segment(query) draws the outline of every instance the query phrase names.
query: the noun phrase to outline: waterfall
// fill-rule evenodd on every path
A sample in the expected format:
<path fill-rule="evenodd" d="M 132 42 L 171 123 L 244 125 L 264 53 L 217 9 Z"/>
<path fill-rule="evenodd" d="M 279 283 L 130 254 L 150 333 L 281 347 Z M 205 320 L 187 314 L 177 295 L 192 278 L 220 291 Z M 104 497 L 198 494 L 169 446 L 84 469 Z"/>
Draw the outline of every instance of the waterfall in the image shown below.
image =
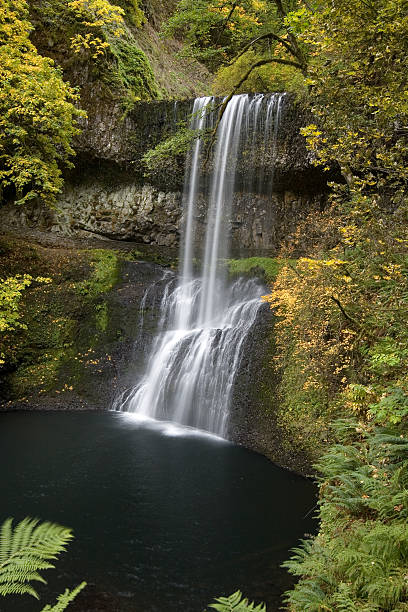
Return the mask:
<path fill-rule="evenodd" d="M 202 136 L 196 139 L 191 149 L 185 175 L 183 198 L 183 226 L 180 273 L 178 280 L 169 279 L 162 299 L 159 329 L 152 347 L 145 374 L 136 386 L 122 395 L 115 403 L 114 409 L 137 413 L 141 417 L 171 421 L 211 432 L 225 437 L 227 433 L 229 411 L 234 381 L 241 358 L 244 342 L 256 320 L 264 288 L 256 279 L 240 279 L 229 283 L 225 263 L 229 249 L 229 222 L 234 195 L 237 189 L 236 178 L 239 167 L 245 163 L 244 155 L 254 154 L 261 141 L 261 155 L 275 156 L 278 131 L 284 94 L 234 95 L 227 106 L 218 128 L 215 149 L 211 162 L 211 173 L 205 172 L 202 167 L 204 147 Z M 214 126 L 214 98 L 204 97 L 195 100 L 190 125 L 191 130 L 203 130 Z M 203 196 L 208 207 L 204 240 L 199 235 L 197 202 Z M 262 186 L 263 176 L 245 178 L 244 187 Z M 195 273 L 195 259 L 202 261 L 200 274 Z M 272 192 L 272 185 L 268 184 L 268 191 Z"/>

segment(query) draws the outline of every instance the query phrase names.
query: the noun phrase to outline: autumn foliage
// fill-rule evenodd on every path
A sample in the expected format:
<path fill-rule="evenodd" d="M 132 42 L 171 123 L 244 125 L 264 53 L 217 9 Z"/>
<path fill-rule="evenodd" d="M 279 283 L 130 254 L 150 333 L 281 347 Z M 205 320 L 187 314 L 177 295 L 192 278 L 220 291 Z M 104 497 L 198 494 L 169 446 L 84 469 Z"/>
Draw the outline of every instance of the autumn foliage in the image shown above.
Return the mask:
<path fill-rule="evenodd" d="M 40 197 L 48 203 L 53 202 L 62 185 L 61 164 L 68 163 L 73 151 L 71 143 L 73 137 L 78 131 L 75 120 L 82 114 L 73 106 L 77 99 L 77 95 L 73 88 L 63 81 L 61 74 L 50 59 L 40 56 L 29 38 L 31 27 L 28 17 L 28 8 L 25 0 L 4 0 L 0 5 L 0 187 L 15 198 L 20 203 L 24 203 L 33 198 Z"/>
<path fill-rule="evenodd" d="M 317 121 L 302 129 L 316 162 L 324 167 L 339 166 L 343 180 L 331 185 L 332 189 L 328 209 L 314 219 L 308 218 L 284 249 L 286 255 L 297 251 L 310 232 L 310 255 L 281 271 L 267 300 L 277 316 L 276 328 L 278 351 L 275 366 L 280 373 L 278 420 L 291 434 L 296 446 L 301 446 L 318 460 L 316 467 L 320 475 L 319 534 L 295 549 L 292 559 L 284 564 L 300 581 L 285 597 L 289 611 L 298 612 L 323 610 L 365 612 L 380 610 L 386 612 L 407 610 L 408 532 L 406 526 L 408 507 L 408 375 L 408 317 L 407 76 L 407 4 L 401 0 L 354 2 L 316 0 L 289 16 L 292 29 L 309 49 L 308 80 L 311 89 L 309 101 Z"/>

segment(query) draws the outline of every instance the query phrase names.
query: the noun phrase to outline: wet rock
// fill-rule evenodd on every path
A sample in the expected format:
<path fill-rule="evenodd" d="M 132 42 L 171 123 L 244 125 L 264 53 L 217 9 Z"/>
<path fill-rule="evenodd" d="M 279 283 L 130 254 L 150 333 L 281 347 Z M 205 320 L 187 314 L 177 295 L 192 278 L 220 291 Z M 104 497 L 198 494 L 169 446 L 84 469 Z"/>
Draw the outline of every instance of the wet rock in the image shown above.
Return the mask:
<path fill-rule="evenodd" d="M 182 192 L 185 158 L 182 154 L 172 158 L 160 170 L 147 173 L 141 161 L 144 153 L 175 132 L 180 121 L 187 119 L 192 107 L 192 101 L 175 102 L 163 101 L 137 103 L 134 109 L 125 116 L 114 106 L 107 104 L 103 99 L 95 102 L 92 112 L 84 124 L 84 129 L 76 144 L 75 169 L 66 174 L 65 187 L 53 212 L 37 202 L 23 208 L 10 204 L 2 207 L 2 223 L 8 227 L 29 227 L 45 230 L 66 236 L 85 237 L 92 235 L 113 239 L 132 240 L 154 245 L 175 246 L 179 243 L 180 227 L 182 223 Z M 327 181 L 333 179 L 333 171 L 326 173 L 314 166 L 312 156 L 306 149 L 299 129 L 311 121 L 310 117 L 289 95 L 284 110 L 274 153 L 265 149 L 264 134 L 259 134 L 259 141 L 243 154 L 237 169 L 236 184 L 238 189 L 229 221 L 232 231 L 232 244 L 235 250 L 241 248 L 273 250 L 295 229 L 298 222 L 310 212 L 324 207 L 328 190 Z M 198 196 L 197 221 L 204 225 L 207 213 L 207 202 Z M 211 172 L 212 168 L 209 162 L 205 172 Z"/>

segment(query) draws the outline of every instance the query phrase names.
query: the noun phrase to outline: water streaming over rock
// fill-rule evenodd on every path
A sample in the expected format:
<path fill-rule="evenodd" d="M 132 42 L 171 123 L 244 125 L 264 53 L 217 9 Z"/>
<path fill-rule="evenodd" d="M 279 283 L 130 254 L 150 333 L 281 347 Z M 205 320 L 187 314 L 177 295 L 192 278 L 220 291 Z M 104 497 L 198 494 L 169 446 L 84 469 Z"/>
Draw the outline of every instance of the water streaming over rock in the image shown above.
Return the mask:
<path fill-rule="evenodd" d="M 210 173 L 201 170 L 204 147 L 202 138 L 196 139 L 192 147 L 186 172 L 183 198 L 184 212 L 180 275 L 178 280 L 169 280 L 162 299 L 159 329 L 152 348 L 145 375 L 135 387 L 122 395 L 115 404 L 114 409 L 134 412 L 143 417 L 172 421 L 226 436 L 231 395 L 245 340 L 255 322 L 261 304 L 262 286 L 256 279 L 239 279 L 234 282 L 228 282 L 225 260 L 228 256 L 230 215 L 236 186 L 237 166 L 243 162 L 242 156 L 254 151 L 261 139 L 263 146 L 260 154 L 274 156 L 284 94 L 258 95 L 235 95 L 228 104 L 217 131 L 217 137 Z M 214 98 L 204 97 L 195 100 L 190 127 L 195 131 L 215 126 Z M 206 230 L 202 241 L 197 234 L 197 203 L 199 197 L 204 197 L 207 207 Z M 263 176 L 246 178 L 247 185 L 262 184 Z M 202 262 L 200 274 L 195 274 L 194 270 L 197 256 Z"/>

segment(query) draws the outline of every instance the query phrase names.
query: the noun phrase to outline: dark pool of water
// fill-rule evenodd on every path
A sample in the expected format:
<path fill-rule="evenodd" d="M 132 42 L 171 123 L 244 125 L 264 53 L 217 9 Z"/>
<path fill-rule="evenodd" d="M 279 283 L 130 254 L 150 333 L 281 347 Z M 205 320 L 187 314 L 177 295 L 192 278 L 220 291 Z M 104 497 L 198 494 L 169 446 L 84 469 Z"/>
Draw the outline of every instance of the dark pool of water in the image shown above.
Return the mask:
<path fill-rule="evenodd" d="M 27 515 L 57 522 L 74 528 L 75 539 L 54 570 L 47 571 L 48 586 L 40 588 L 41 604 L 29 597 L 3 599 L 0 608 L 3 612 L 38 611 L 58 593 L 85 579 L 90 585 L 70 611 L 199 612 L 216 596 L 231 593 L 239 588 L 252 598 L 268 601 L 268 612 L 278 611 L 280 594 L 290 585 L 290 578 L 279 566 L 300 537 L 316 529 L 311 510 L 316 502 L 316 489 L 310 482 L 277 467 L 263 457 L 235 445 L 207 437 L 180 434 L 174 429 L 145 427 L 118 413 L 4 413 L 0 416 L 1 522 L 10 515 L 20 520 Z"/>

